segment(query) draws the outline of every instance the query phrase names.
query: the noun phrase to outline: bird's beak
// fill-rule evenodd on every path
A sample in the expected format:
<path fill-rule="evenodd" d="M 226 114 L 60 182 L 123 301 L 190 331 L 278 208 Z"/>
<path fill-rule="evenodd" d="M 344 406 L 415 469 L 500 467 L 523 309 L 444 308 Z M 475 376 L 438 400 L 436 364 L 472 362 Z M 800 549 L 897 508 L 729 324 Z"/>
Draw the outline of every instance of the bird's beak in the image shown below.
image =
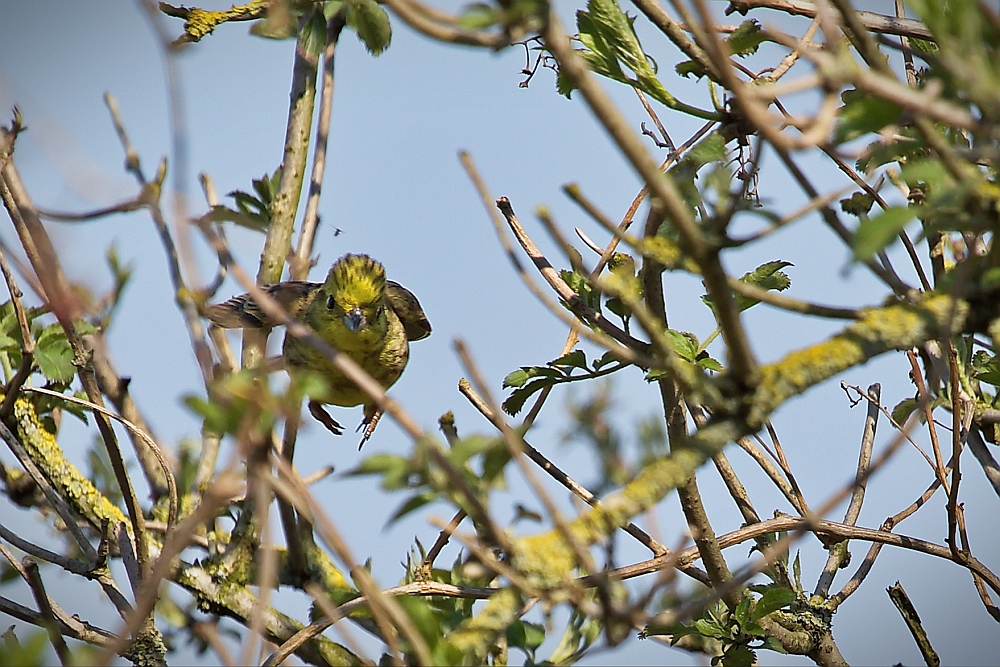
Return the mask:
<path fill-rule="evenodd" d="M 366 319 L 359 308 L 354 308 L 343 317 L 342 320 L 345 325 L 351 332 L 356 333 L 366 326 Z"/>

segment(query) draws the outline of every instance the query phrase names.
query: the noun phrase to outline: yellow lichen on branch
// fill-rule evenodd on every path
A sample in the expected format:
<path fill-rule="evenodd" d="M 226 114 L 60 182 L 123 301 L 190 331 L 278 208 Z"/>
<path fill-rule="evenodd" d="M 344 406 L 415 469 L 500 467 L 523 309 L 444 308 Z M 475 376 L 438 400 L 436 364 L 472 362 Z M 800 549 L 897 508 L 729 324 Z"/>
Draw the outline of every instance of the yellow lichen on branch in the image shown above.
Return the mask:
<path fill-rule="evenodd" d="M 91 481 L 72 463 L 66 458 L 54 435 L 42 425 L 32 403 L 23 397 L 15 400 L 13 413 L 18 437 L 32 459 L 49 481 L 74 510 L 98 528 L 105 519 L 112 525 L 122 522 L 130 530 L 130 524 L 123 512 L 95 487 Z"/>
<path fill-rule="evenodd" d="M 497 644 L 497 640 L 517 617 L 523 605 L 523 600 L 518 591 L 513 588 L 505 588 L 492 595 L 484 607 L 473 617 L 465 621 L 447 637 L 449 643 L 464 655 L 472 654 L 484 664 L 489 650 Z"/>
<path fill-rule="evenodd" d="M 159 10 L 170 16 L 185 19 L 184 34 L 174 41 L 174 45 L 190 42 L 198 42 L 204 37 L 213 32 L 216 27 L 226 22 L 255 20 L 266 16 L 268 5 L 267 0 L 255 0 L 244 5 L 235 5 L 226 10 L 211 11 L 195 7 L 189 8 L 183 6 L 175 7 L 163 2 L 159 3 Z"/>
<path fill-rule="evenodd" d="M 602 501 L 601 505 L 588 509 L 569 524 L 569 530 L 579 545 L 586 547 L 605 539 L 614 531 L 657 504 L 671 491 L 684 484 L 697 469 L 730 442 L 759 430 L 767 417 L 785 401 L 841 372 L 862 364 L 887 351 L 909 349 L 929 340 L 950 336 L 961 329 L 968 311 L 968 304 L 945 295 L 930 294 L 914 304 L 898 303 L 879 308 L 867 309 L 861 319 L 830 339 L 791 353 L 779 361 L 761 368 L 761 381 L 754 392 L 743 400 L 747 408 L 734 415 L 719 414 L 707 425 L 688 437 L 686 445 L 645 467 L 639 475 L 622 489 Z M 576 554 L 557 529 L 546 533 L 520 538 L 514 542 L 515 566 L 534 584 L 543 588 L 561 584 L 575 573 Z"/>
<path fill-rule="evenodd" d="M 949 336 L 960 329 L 968 312 L 968 304 L 945 295 L 931 294 L 914 304 L 899 303 L 879 308 L 866 309 L 860 320 L 828 340 L 790 354 L 780 361 L 762 368 L 762 380 L 754 396 L 748 423 L 759 428 L 765 418 L 786 400 L 837 374 L 891 350 L 906 350 L 932 339 Z"/>

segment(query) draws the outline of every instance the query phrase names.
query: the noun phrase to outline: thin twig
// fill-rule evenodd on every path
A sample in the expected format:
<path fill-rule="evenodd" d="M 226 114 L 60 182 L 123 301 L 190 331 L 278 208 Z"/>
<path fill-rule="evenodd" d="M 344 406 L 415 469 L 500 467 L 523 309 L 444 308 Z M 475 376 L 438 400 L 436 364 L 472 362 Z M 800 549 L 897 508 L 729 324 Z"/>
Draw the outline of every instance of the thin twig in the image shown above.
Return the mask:
<path fill-rule="evenodd" d="M 868 386 L 867 392 L 870 397 L 861 444 L 856 478 L 858 481 L 852 493 L 850 502 L 843 523 L 847 525 L 855 525 L 860 514 L 866 490 L 868 468 L 870 463 L 878 422 L 881 386 L 878 382 Z M 846 542 L 832 546 L 824 568 L 817 583 L 814 594 L 826 598 L 837 571 L 845 565 L 842 550 L 847 548 Z"/>
<path fill-rule="evenodd" d="M 51 642 L 60 661 L 63 666 L 69 665 L 72 660 L 72 656 L 55 619 L 52 606 L 44 587 L 37 562 L 30 557 L 23 557 L 22 563 L 27 580 L 38 606 Z"/>
<path fill-rule="evenodd" d="M 940 659 L 934 650 L 922 625 L 918 614 L 916 610 L 899 581 L 887 589 L 887 593 L 900 614 L 913 637 L 928 667 L 939 667 Z"/>
<path fill-rule="evenodd" d="M 499 240 L 516 272 L 532 293 L 554 314 L 571 327 L 578 321 L 567 313 L 533 282 L 521 264 L 519 257 L 513 250 L 504 231 L 503 219 L 497 212 L 488 190 L 475 167 L 469 154 L 463 151 L 459 155 L 462 164 L 477 190 L 493 224 Z M 613 351 L 619 359 L 644 367 L 650 367 L 653 362 L 643 353 L 638 353 L 629 348 L 618 343 L 612 336 L 599 332 L 592 331 L 589 327 L 580 327 L 579 333 L 603 348 Z M 575 300 L 566 302 L 575 304 L 584 316 L 594 312 L 582 304 L 574 293 L 569 297 Z M 639 345 L 646 345 L 639 340 Z"/>
<path fill-rule="evenodd" d="M 14 402 L 18 395 L 18 391 L 31 373 L 34 366 L 35 341 L 30 328 L 22 301 L 23 294 L 17 285 L 14 277 L 6 261 L 4 253 L 0 250 L 0 267 L 11 296 L 11 300 L 21 334 L 21 363 L 17 371 L 4 388 L 4 397 L 0 409 L 0 419 L 8 419 L 13 411 Z"/>
<path fill-rule="evenodd" d="M 334 74 L 336 49 L 340 34 L 345 24 L 345 11 L 339 11 L 329 22 L 327 28 L 327 42 L 323 54 L 323 67 L 321 79 L 321 90 L 310 184 L 297 248 L 294 256 L 290 261 L 290 275 L 293 280 L 305 280 L 309 270 L 314 238 L 319 222 L 319 204 L 326 161 L 334 87 Z"/>
<path fill-rule="evenodd" d="M 43 493 L 46 499 L 53 507 L 89 561 L 93 562 L 97 560 L 97 552 L 86 537 L 78 524 L 76 516 L 65 500 L 34 462 L 25 448 L 4 423 L 0 420 L 0 436 L 6 443 L 21 465 Z"/>

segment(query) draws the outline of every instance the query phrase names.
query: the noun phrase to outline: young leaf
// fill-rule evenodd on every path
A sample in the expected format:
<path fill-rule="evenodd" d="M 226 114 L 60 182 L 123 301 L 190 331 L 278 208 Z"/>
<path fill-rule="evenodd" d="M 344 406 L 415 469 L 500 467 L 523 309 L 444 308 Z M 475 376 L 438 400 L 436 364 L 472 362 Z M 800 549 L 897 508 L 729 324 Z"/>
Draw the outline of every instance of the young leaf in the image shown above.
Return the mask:
<path fill-rule="evenodd" d="M 753 650 L 743 644 L 732 644 L 725 650 L 720 662 L 727 667 L 750 667 L 756 663 L 756 656 Z"/>
<path fill-rule="evenodd" d="M 834 143 L 839 144 L 847 142 L 869 132 L 876 132 L 897 120 L 902 112 L 900 107 L 877 96 L 856 90 L 848 90 L 841 95 L 845 105 L 840 109 L 837 125 L 834 132 Z"/>
<path fill-rule="evenodd" d="M 788 275 L 780 269 L 794 265 L 789 262 L 777 260 L 762 265 L 741 277 L 741 281 L 769 291 L 784 291 L 790 287 L 791 281 Z M 736 299 L 741 312 L 757 304 L 758 300 L 737 295 Z"/>
<path fill-rule="evenodd" d="M 583 350 L 578 349 L 548 363 L 552 366 L 558 366 L 588 370 L 586 355 Z"/>
<path fill-rule="evenodd" d="M 865 261 L 886 247 L 904 228 L 916 215 L 916 209 L 906 206 L 890 208 L 873 217 L 862 221 L 857 230 L 853 239 L 852 244 L 855 259 L 859 261 Z"/>
<path fill-rule="evenodd" d="M 303 25 L 301 42 L 303 50 L 308 54 L 314 57 L 318 57 L 323 51 L 326 45 L 326 23 L 322 11 L 313 11 L 308 21 Z"/>
<path fill-rule="evenodd" d="M 727 44 L 732 55 L 739 56 L 751 55 L 756 53 L 760 44 L 766 39 L 760 25 L 756 20 L 751 19 L 743 22 L 731 34 L 725 41 Z"/>
<path fill-rule="evenodd" d="M 608 364 L 619 360 L 618 358 L 614 353 L 609 351 L 604 353 L 600 358 L 593 361 L 592 367 L 595 372 L 599 370 Z"/>
<path fill-rule="evenodd" d="M 545 626 L 520 620 L 518 620 L 507 627 L 506 635 L 509 646 L 521 649 L 528 653 L 529 657 L 534 655 L 534 651 L 545 641 Z"/>
<path fill-rule="evenodd" d="M 392 33 L 388 15 L 374 0 L 348 0 L 347 25 L 354 29 L 360 39 L 371 54 L 375 56 L 379 55 L 390 45 Z"/>
<path fill-rule="evenodd" d="M 720 131 L 716 131 L 711 133 L 696 144 L 685 156 L 684 160 L 692 166 L 696 171 L 706 164 L 723 160 L 726 156 L 725 140 Z"/>
<path fill-rule="evenodd" d="M 859 191 L 854 193 L 850 198 L 844 198 L 839 200 L 841 210 L 848 214 L 856 217 L 860 217 L 869 213 L 875 202 L 874 197 L 868 193 Z"/>
<path fill-rule="evenodd" d="M 768 589 L 756 603 L 751 613 L 750 619 L 755 622 L 775 611 L 788 606 L 795 602 L 796 598 L 795 592 L 787 588 L 778 586 L 768 587 Z"/>
<path fill-rule="evenodd" d="M 694 362 L 697 349 L 697 342 L 693 341 L 691 334 L 684 333 L 669 329 L 667 329 L 664 333 L 674 351 L 682 358 L 690 362 Z"/>
<path fill-rule="evenodd" d="M 587 7 L 594 24 L 611 49 L 615 57 L 640 77 L 647 72 L 652 74 L 652 69 L 635 33 L 632 22 L 621 9 L 615 0 L 589 0 Z"/>
<path fill-rule="evenodd" d="M 397 521 L 412 512 L 435 500 L 437 496 L 433 490 L 426 490 L 410 496 L 406 501 L 405 500 L 389 518 L 386 523 L 386 527 L 390 527 Z"/>
<path fill-rule="evenodd" d="M 697 365 L 707 370 L 721 373 L 724 369 L 721 363 L 704 352 L 697 358 Z"/>
<path fill-rule="evenodd" d="M 892 418 L 897 424 L 901 425 L 905 423 L 916 408 L 917 404 L 916 400 L 912 398 L 902 399 L 892 410 L 891 413 Z"/>
<path fill-rule="evenodd" d="M 458 23 L 464 27 L 472 29 L 483 29 L 491 27 L 500 21 L 500 15 L 494 8 L 487 4 L 483 3 L 473 3 L 466 6 L 459 19 Z"/>
<path fill-rule="evenodd" d="M 780 260 L 775 260 L 761 265 L 752 271 L 745 274 L 740 278 L 741 281 L 769 291 L 784 291 L 792 284 L 788 275 L 780 270 L 793 265 L 792 263 Z M 736 295 L 736 301 L 741 311 L 745 310 L 759 303 L 757 299 Z M 706 305 L 713 307 L 711 299 L 706 295 L 701 298 Z"/>
<path fill-rule="evenodd" d="M 504 411 L 511 416 L 516 416 L 518 412 L 522 409 L 524 404 L 530 396 L 547 386 L 551 386 L 554 383 L 550 380 L 541 379 L 532 382 L 527 385 L 516 390 L 503 402 L 501 406 Z"/>
<path fill-rule="evenodd" d="M 502 388 L 518 388 L 523 386 L 531 376 L 528 368 L 522 367 L 508 374 L 504 379 L 502 383 Z"/>
<path fill-rule="evenodd" d="M 559 275 L 567 284 L 581 299 L 585 303 L 594 310 L 599 310 L 600 294 L 593 287 L 586 277 L 575 271 L 561 270 Z"/>
<path fill-rule="evenodd" d="M 55 382 L 66 383 L 72 380 L 76 370 L 73 364 L 73 354 L 61 325 L 56 324 L 43 329 L 36 341 L 35 360 L 41 373 L 48 379 Z"/>

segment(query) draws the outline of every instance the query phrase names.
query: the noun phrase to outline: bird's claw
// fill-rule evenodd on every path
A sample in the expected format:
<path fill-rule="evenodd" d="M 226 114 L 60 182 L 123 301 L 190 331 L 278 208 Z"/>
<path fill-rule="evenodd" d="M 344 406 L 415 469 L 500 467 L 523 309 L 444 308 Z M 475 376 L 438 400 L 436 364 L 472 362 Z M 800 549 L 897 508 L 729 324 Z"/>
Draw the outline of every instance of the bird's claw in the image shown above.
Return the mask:
<path fill-rule="evenodd" d="M 356 430 L 359 431 L 364 427 L 364 431 L 362 439 L 359 445 L 359 452 L 372 435 L 383 412 L 380 410 L 376 409 L 369 414 L 369 410 L 366 408 L 366 413 L 364 419 Z"/>
<path fill-rule="evenodd" d="M 343 427 L 327 413 L 320 403 L 310 400 L 308 408 L 311 415 L 334 435 L 342 435 L 343 431 Z"/>

